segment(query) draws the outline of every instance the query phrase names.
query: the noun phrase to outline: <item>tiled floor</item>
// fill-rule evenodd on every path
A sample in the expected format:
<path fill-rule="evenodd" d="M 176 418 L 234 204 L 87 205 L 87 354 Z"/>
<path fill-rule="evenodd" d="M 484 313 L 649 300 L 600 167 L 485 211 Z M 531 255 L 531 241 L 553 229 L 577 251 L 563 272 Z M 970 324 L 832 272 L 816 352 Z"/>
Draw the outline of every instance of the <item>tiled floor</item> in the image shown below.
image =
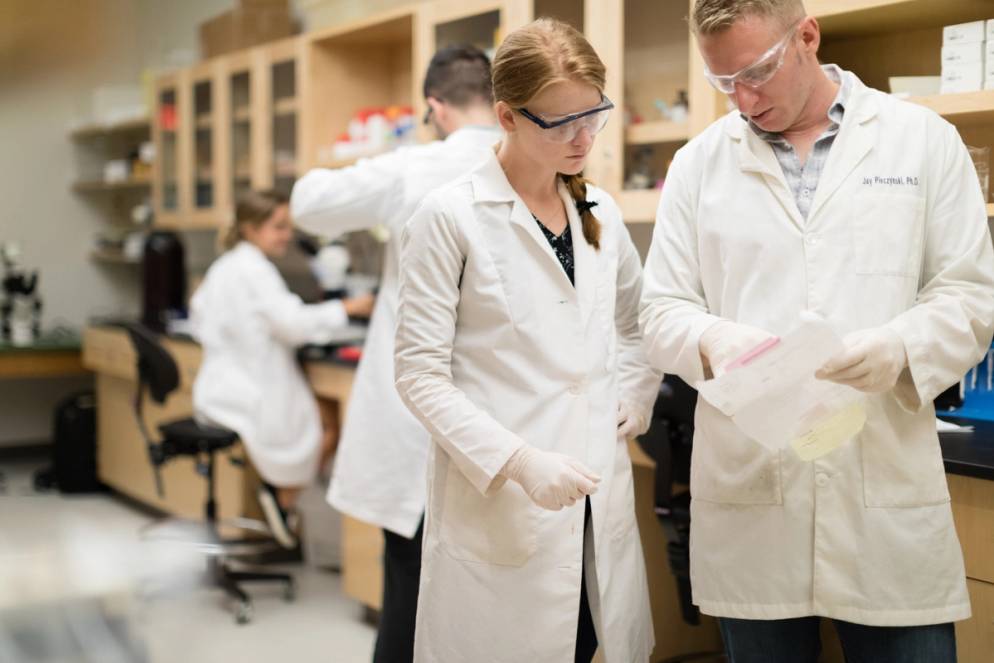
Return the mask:
<path fill-rule="evenodd" d="M 62 661 L 147 661 L 151 663 L 256 663 L 346 663 L 370 661 L 376 631 L 363 621 L 360 607 L 342 594 L 339 575 L 301 565 L 281 566 L 295 575 L 298 584 L 297 601 L 287 604 L 276 587 L 248 586 L 254 600 L 254 619 L 249 625 L 237 626 L 220 593 L 190 585 L 203 560 L 188 550 L 149 545 L 139 538 L 139 530 L 151 521 L 149 516 L 110 496 L 63 497 L 55 493 L 38 494 L 31 488 L 31 476 L 38 463 L 0 463 L 6 481 L 0 487 L 0 661 L 7 663 Z M 131 658 L 65 658 L 69 649 L 94 651 L 101 637 L 123 631 L 129 633 L 139 654 Z M 107 619 L 108 615 L 123 615 L 121 620 Z"/>

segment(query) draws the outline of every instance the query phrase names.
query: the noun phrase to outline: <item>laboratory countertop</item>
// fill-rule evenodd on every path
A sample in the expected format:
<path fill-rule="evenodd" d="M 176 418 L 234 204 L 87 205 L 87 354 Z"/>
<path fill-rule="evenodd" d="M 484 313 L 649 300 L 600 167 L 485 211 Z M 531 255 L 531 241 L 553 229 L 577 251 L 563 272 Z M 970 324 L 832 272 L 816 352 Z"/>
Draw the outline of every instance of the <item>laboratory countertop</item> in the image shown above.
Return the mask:
<path fill-rule="evenodd" d="M 994 481 L 994 422 L 963 420 L 944 416 L 943 418 L 956 423 L 974 426 L 973 432 L 939 433 L 940 441 L 945 468 L 947 473 L 972 477 Z M 355 368 L 358 362 L 337 357 L 335 352 L 336 346 L 306 346 L 300 350 L 299 356 L 306 362 L 320 362 Z M 171 334 L 169 337 L 176 341 L 196 343 L 194 339 L 186 334 Z M 0 351 L 6 349 L 4 345 L 0 344 Z M 116 326 L 105 323 L 99 326 Z"/>
<path fill-rule="evenodd" d="M 942 417 L 957 424 L 974 426 L 973 432 L 944 432 L 939 434 L 943 458 L 947 473 L 994 481 L 994 422 L 951 418 Z"/>
<path fill-rule="evenodd" d="M 358 360 L 344 359 L 335 355 L 340 346 L 334 345 L 323 346 L 309 345 L 298 349 L 298 357 L 305 362 L 315 362 L 332 364 L 354 368 L 358 365 Z M 166 337 L 172 340 L 197 345 L 197 341 L 190 335 L 186 333 L 168 333 Z M 105 319 L 90 323 L 95 327 L 122 328 L 123 322 Z M 79 343 L 77 338 L 77 348 Z"/>
<path fill-rule="evenodd" d="M 60 330 L 45 332 L 28 346 L 16 346 L 0 338 L 0 353 L 35 353 L 59 351 L 74 351 L 78 352 L 81 348 L 81 337 L 76 331 Z"/>

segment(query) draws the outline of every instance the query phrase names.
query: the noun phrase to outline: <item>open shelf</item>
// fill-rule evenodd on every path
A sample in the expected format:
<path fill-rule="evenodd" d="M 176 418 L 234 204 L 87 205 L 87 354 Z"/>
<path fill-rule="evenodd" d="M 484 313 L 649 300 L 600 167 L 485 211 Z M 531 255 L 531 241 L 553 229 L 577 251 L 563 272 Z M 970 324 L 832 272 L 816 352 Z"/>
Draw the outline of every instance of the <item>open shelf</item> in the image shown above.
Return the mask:
<path fill-rule="evenodd" d="M 243 107 L 237 107 L 233 109 L 232 116 L 235 122 L 248 122 L 251 117 L 251 108 L 247 106 Z"/>
<path fill-rule="evenodd" d="M 274 114 L 278 116 L 294 114 L 298 111 L 298 103 L 296 97 L 277 99 L 274 103 Z"/>
<path fill-rule="evenodd" d="M 415 88 L 413 68 L 414 50 L 414 12 L 409 6 L 346 26 L 340 26 L 312 34 L 307 43 L 308 61 L 310 65 L 302 70 L 304 89 L 309 89 L 308 108 L 300 110 L 303 126 L 296 128 L 308 138 L 297 160 L 302 170 L 317 164 L 323 151 L 331 149 L 337 138 L 348 126 L 356 111 L 366 107 L 414 106 Z"/>
<path fill-rule="evenodd" d="M 967 124 L 981 122 L 994 122 L 994 90 L 976 92 L 938 95 L 923 97 L 913 97 L 908 100 L 923 105 L 933 110 L 952 122 Z"/>
<path fill-rule="evenodd" d="M 832 37 L 865 35 L 884 32 L 907 31 L 984 19 L 994 18 L 994 7 L 989 0 L 807 0 L 805 4 L 807 11 L 818 19 L 823 33 Z"/>
<path fill-rule="evenodd" d="M 142 261 L 138 259 L 132 259 L 125 256 L 122 251 L 114 250 L 100 250 L 96 249 L 90 252 L 91 259 L 98 262 L 127 265 L 139 265 Z"/>
<path fill-rule="evenodd" d="M 654 222 L 661 194 L 660 189 L 646 189 L 644 190 L 623 190 L 619 195 L 617 201 L 622 212 L 622 216 L 625 223 L 650 223 Z"/>
<path fill-rule="evenodd" d="M 625 130 L 625 142 L 630 145 L 639 145 L 678 142 L 689 140 L 689 122 L 680 122 L 680 123 L 662 121 L 658 122 L 647 122 L 630 125 Z"/>
<path fill-rule="evenodd" d="M 74 139 L 79 139 L 118 133 L 136 133 L 142 131 L 146 132 L 150 130 L 150 119 L 146 116 L 134 118 L 106 124 L 100 123 L 91 123 L 74 128 L 69 135 Z"/>
<path fill-rule="evenodd" d="M 195 119 L 195 126 L 199 129 L 208 129 L 212 128 L 213 124 L 213 120 L 212 116 L 208 113 L 197 116 Z"/>
<path fill-rule="evenodd" d="M 80 181 L 74 182 L 72 188 L 76 191 L 82 192 L 99 191 L 108 191 L 132 189 L 146 187 L 150 186 L 151 178 L 144 177 L 142 178 L 133 178 L 128 180 L 109 182 L 100 180 L 84 181 Z"/>

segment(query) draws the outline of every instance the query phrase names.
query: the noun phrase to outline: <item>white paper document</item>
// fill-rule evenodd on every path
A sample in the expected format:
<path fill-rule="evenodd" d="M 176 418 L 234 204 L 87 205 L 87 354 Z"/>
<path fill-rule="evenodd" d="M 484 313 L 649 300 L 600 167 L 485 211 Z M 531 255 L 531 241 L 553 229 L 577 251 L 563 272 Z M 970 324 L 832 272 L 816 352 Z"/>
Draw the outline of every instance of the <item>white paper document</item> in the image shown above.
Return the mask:
<path fill-rule="evenodd" d="M 698 383 L 697 388 L 702 397 L 732 420 L 751 439 L 773 451 L 790 445 L 802 460 L 813 460 L 827 454 L 860 432 L 865 424 L 864 396 L 852 388 L 815 378 L 815 372 L 827 361 L 845 348 L 843 342 L 828 323 L 816 315 L 804 312 L 797 327 L 788 335 L 761 345 L 731 363 L 727 372 L 715 379 Z"/>

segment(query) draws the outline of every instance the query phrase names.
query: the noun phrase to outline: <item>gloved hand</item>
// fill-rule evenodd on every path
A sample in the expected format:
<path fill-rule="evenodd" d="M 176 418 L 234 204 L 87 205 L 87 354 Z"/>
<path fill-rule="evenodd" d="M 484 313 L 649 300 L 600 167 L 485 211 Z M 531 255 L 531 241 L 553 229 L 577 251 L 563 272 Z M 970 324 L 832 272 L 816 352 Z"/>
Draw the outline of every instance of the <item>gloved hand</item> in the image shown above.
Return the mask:
<path fill-rule="evenodd" d="M 624 402 L 619 402 L 617 414 L 617 436 L 618 442 L 625 442 L 639 434 L 645 429 L 644 420 L 641 416 L 637 414 Z"/>
<path fill-rule="evenodd" d="M 895 386 L 902 372 L 908 365 L 906 350 L 902 339 L 895 331 L 886 327 L 878 327 L 851 333 L 844 338 L 845 349 L 827 362 L 816 373 L 816 378 L 831 381 L 848 386 L 867 393 L 879 393 L 888 391 Z"/>
<path fill-rule="evenodd" d="M 502 470 L 503 475 L 519 484 L 536 504 L 546 509 L 556 511 L 560 510 L 565 506 L 571 506 L 586 495 L 595 494 L 600 477 L 577 460 L 563 454 L 543 451 L 526 444 L 519 448 L 509 459 Z"/>
<path fill-rule="evenodd" d="M 699 342 L 699 350 L 705 365 L 705 374 L 709 371 L 717 378 L 723 374 L 728 364 L 747 352 L 773 337 L 774 335 L 752 326 L 723 320 L 709 327 L 701 336 Z"/>

